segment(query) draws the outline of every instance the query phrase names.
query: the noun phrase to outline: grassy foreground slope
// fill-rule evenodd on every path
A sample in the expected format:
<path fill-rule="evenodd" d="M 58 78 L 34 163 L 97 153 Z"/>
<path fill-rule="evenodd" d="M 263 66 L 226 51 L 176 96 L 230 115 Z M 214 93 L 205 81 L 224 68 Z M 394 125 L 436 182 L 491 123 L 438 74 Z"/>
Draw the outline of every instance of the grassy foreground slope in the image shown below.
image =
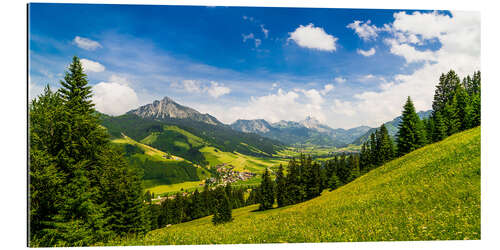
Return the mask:
<path fill-rule="evenodd" d="M 288 207 L 260 212 L 255 212 L 257 205 L 233 210 L 234 222 L 217 226 L 212 225 L 209 217 L 152 231 L 144 239 L 121 242 L 121 244 L 193 244 L 238 243 L 301 242 L 352 241 L 421 240 L 449 240 L 480 239 L 480 127 L 451 136 L 441 142 L 427 146 L 386 164 L 372 171 L 352 182 L 332 192 L 324 192 L 321 196 L 307 202 Z"/>

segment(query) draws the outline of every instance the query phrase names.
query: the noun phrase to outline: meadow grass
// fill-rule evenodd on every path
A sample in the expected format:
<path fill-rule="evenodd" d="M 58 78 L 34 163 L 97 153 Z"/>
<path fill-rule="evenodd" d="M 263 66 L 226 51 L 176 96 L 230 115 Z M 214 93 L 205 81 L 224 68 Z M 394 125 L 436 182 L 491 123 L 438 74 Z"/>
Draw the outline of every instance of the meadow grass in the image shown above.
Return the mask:
<path fill-rule="evenodd" d="M 153 245 L 176 244 L 222 244 L 288 242 L 320 242 L 441 240 L 457 240 L 480 239 L 480 128 L 478 127 L 452 136 L 440 142 L 424 147 L 392 161 L 331 192 L 325 191 L 319 197 L 296 205 L 264 211 L 256 211 L 257 205 L 233 210 L 234 221 L 220 225 L 212 225 L 210 216 L 160 229 L 150 232 L 144 237 L 111 242 L 112 245 Z"/>
<path fill-rule="evenodd" d="M 226 163 L 234 166 L 236 171 L 248 171 L 256 173 L 260 173 L 264 172 L 265 168 L 269 167 L 276 168 L 280 164 L 287 165 L 287 160 L 283 159 L 276 158 L 272 158 L 258 157 L 246 155 L 236 152 L 224 152 L 213 147 L 206 146 L 199 150 L 201 151 L 211 166 L 220 165 L 218 164 Z"/>

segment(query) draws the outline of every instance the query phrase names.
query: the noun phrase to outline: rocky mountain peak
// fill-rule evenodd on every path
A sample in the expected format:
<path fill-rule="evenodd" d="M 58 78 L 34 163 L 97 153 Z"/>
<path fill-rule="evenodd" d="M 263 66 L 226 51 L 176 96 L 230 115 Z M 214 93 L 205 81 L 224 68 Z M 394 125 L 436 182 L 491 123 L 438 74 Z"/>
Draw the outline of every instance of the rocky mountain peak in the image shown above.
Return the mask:
<path fill-rule="evenodd" d="M 164 97 L 163 99 L 159 100 L 155 100 L 153 103 L 142 106 L 137 109 L 128 112 L 139 116 L 139 117 L 158 120 L 163 120 L 171 118 L 182 119 L 189 119 L 206 123 L 216 125 L 222 124 L 214 117 L 208 114 L 203 114 L 191 108 L 181 105 L 177 103 L 172 99 L 168 97 Z"/>

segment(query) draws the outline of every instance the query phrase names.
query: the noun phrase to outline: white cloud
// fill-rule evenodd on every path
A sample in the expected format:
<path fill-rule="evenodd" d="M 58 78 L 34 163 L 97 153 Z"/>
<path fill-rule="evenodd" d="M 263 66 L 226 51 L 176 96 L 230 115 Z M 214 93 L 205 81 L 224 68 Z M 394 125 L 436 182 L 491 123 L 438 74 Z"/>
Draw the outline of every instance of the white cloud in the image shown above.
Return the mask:
<path fill-rule="evenodd" d="M 105 66 L 104 66 L 98 62 L 83 58 L 79 60 L 80 61 L 86 73 L 91 72 L 101 72 L 105 70 Z"/>
<path fill-rule="evenodd" d="M 373 56 L 376 52 L 375 48 L 371 48 L 370 50 L 365 50 L 367 51 L 359 49 L 358 48 L 357 53 L 362 55 L 366 57 Z"/>
<path fill-rule="evenodd" d="M 188 92 L 193 93 L 201 93 L 203 90 L 203 86 L 202 88 L 201 82 L 194 80 L 183 80 L 182 83 L 183 88 Z"/>
<path fill-rule="evenodd" d="M 260 25 L 261 30 L 263 33 L 265 38 L 267 39 L 268 37 L 269 30 L 265 28 L 263 24 Z"/>
<path fill-rule="evenodd" d="M 435 61 L 436 57 L 435 53 L 429 50 L 423 50 L 425 51 L 418 50 L 414 47 L 409 44 L 405 43 L 401 43 L 395 39 L 386 39 L 385 41 L 390 47 L 390 52 L 401 57 L 405 58 L 406 62 L 409 63 L 425 61 Z"/>
<path fill-rule="evenodd" d="M 299 46 L 307 48 L 320 50 L 327 51 L 336 51 L 336 41 L 339 39 L 335 37 L 326 33 L 322 27 L 316 27 L 311 23 L 306 26 L 301 25 L 294 31 L 290 33 L 288 40 L 292 40 L 296 42 Z"/>
<path fill-rule="evenodd" d="M 29 99 L 30 101 L 35 98 L 37 97 L 44 92 L 44 87 L 42 86 L 40 86 L 34 83 L 29 80 L 28 91 Z M 52 91 L 56 91 L 56 90 L 51 88 Z"/>
<path fill-rule="evenodd" d="M 371 74 L 366 74 L 368 75 L 361 76 L 359 80 L 362 81 L 366 81 L 370 80 L 375 79 L 375 76 Z"/>
<path fill-rule="evenodd" d="M 258 97 L 251 97 L 249 101 L 243 105 L 238 106 L 234 106 L 228 109 L 221 109 L 216 112 L 217 117 L 227 122 L 232 122 L 238 119 L 264 119 L 270 122 L 277 122 L 281 120 L 293 120 L 297 121 L 302 120 L 309 115 L 314 117 L 321 121 L 326 120 L 322 110 L 322 104 L 324 100 L 320 95 L 318 91 L 313 89 L 309 90 L 294 90 L 286 92 L 280 88 L 276 93 Z"/>
<path fill-rule="evenodd" d="M 88 50 L 94 50 L 98 48 L 102 48 L 101 44 L 99 42 L 86 38 L 78 36 L 76 36 L 73 41 L 77 46 L 83 49 Z"/>
<path fill-rule="evenodd" d="M 223 95 L 229 94 L 231 91 L 231 89 L 217 82 L 212 81 L 208 84 L 201 81 L 195 80 L 184 80 L 179 83 L 175 82 L 171 84 L 171 87 L 184 90 L 185 91 L 194 94 L 200 94 L 207 93 L 214 98 L 217 98 Z"/>
<path fill-rule="evenodd" d="M 92 99 L 95 104 L 95 108 L 99 111 L 106 114 L 113 115 L 120 115 L 126 112 L 139 106 L 139 100 L 135 90 L 128 86 L 128 81 L 122 82 L 111 81 L 109 82 L 101 82 L 92 87 L 93 94 Z M 110 78 L 110 80 L 119 80 L 120 78 L 115 76 Z M 122 80 L 125 78 L 121 78 Z"/>
<path fill-rule="evenodd" d="M 244 42 L 245 42 L 250 39 L 254 39 L 255 38 L 253 33 L 251 33 L 247 35 L 243 34 L 242 33 L 243 41 Z"/>
<path fill-rule="evenodd" d="M 216 82 L 212 81 L 211 80 L 210 85 L 207 89 L 208 94 L 213 97 L 216 98 L 226 94 L 228 94 L 232 91 L 229 88 L 222 85 Z"/>
<path fill-rule="evenodd" d="M 272 86 L 271 90 L 272 90 L 278 87 L 279 85 L 280 84 L 276 82 L 272 84 Z"/>
<path fill-rule="evenodd" d="M 414 46 L 416 39 L 398 40 L 398 35 L 394 32 L 394 41 L 390 41 L 391 53 L 402 57 L 409 62 L 423 62 L 422 66 L 411 73 L 396 75 L 393 81 L 388 82 L 377 78 L 371 78 L 380 82 L 380 91 L 369 91 L 357 94 L 352 101 L 334 102 L 332 106 L 332 115 L 342 122 L 342 126 L 349 127 L 364 124 L 371 126 L 378 126 L 383 122 L 388 121 L 401 114 L 401 111 L 407 96 L 411 96 L 417 110 L 426 110 L 431 109 L 435 86 L 441 74 L 447 72 L 451 69 L 455 70 L 460 77 L 472 74 L 476 70 L 480 70 L 480 16 L 478 12 L 452 12 L 452 17 L 435 12 L 427 13 L 415 12 L 411 14 L 402 12 L 394 14 L 395 20 L 392 26 L 395 31 L 402 33 L 409 37 L 414 36 L 428 42 L 436 41 L 442 43 L 437 51 L 419 50 Z"/>
<path fill-rule="evenodd" d="M 346 81 L 346 79 L 341 77 L 337 77 L 333 79 L 335 80 L 334 81 L 341 84 L 341 83 L 345 83 Z"/>
<path fill-rule="evenodd" d="M 377 37 L 377 33 L 380 29 L 375 26 L 376 25 L 370 25 L 371 21 L 369 20 L 365 22 L 357 20 L 354 21 L 354 22 L 347 25 L 346 27 L 353 29 L 357 35 L 365 41 L 372 40 L 370 39 L 374 39 Z"/>
<path fill-rule="evenodd" d="M 326 85 L 325 85 L 323 90 L 322 90 L 319 92 L 323 95 L 325 95 L 330 92 L 334 89 L 334 86 L 332 84 L 328 84 Z"/>

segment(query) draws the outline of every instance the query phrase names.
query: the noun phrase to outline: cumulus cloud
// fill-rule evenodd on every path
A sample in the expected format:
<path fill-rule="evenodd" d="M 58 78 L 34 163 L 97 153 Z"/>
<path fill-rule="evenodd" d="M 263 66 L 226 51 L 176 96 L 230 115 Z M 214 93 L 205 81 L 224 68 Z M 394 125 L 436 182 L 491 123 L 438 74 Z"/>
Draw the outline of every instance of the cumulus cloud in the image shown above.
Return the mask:
<path fill-rule="evenodd" d="M 270 122 L 277 122 L 281 120 L 292 120 L 299 121 L 310 115 L 321 121 L 324 121 L 326 117 L 323 113 L 322 105 L 324 100 L 319 93 L 319 91 L 314 89 L 306 90 L 299 89 L 297 90 L 285 91 L 280 88 L 274 93 L 257 97 L 252 96 L 248 102 L 243 105 L 234 106 L 228 109 L 216 111 L 218 117 L 227 122 L 232 122 L 238 119 L 255 119 L 259 118 L 264 119 Z"/>
<path fill-rule="evenodd" d="M 105 66 L 104 66 L 98 62 L 83 58 L 80 61 L 86 73 L 91 72 L 101 72 L 105 70 Z"/>
<path fill-rule="evenodd" d="M 211 80 L 208 84 L 204 82 L 197 80 L 184 80 L 179 83 L 175 82 L 171 84 L 171 87 L 184 90 L 185 91 L 194 94 L 200 94 L 207 93 L 214 98 L 217 98 L 223 95 L 229 94 L 231 91 L 231 89 L 219 83 Z"/>
<path fill-rule="evenodd" d="M 73 41 L 75 45 L 76 44 L 79 47 L 86 50 L 94 50 L 98 48 L 102 48 L 101 44 L 99 42 L 86 38 L 78 36 L 76 36 Z"/>
<path fill-rule="evenodd" d="M 333 79 L 335 80 L 334 81 L 341 84 L 341 83 L 345 83 L 346 81 L 346 79 L 342 77 L 337 77 Z"/>
<path fill-rule="evenodd" d="M 288 40 L 292 40 L 298 44 L 299 46 L 311 49 L 315 49 L 325 51 L 329 51 L 331 52 L 336 50 L 336 42 L 338 38 L 326 33 L 322 27 L 316 27 L 311 23 L 306 26 L 301 25 L 294 31 L 290 33 Z"/>
<path fill-rule="evenodd" d="M 128 81 L 122 82 L 118 82 L 116 81 L 124 78 L 117 77 L 111 77 L 109 82 L 101 82 L 92 87 L 93 93 L 92 99 L 95 104 L 95 108 L 100 112 L 111 115 L 120 115 L 126 112 L 139 106 L 139 100 L 135 90 L 128 85 Z"/>
<path fill-rule="evenodd" d="M 319 92 L 323 95 L 325 95 L 330 92 L 334 89 L 334 86 L 332 84 L 328 84 L 324 86 L 323 90 L 322 90 Z"/>
<path fill-rule="evenodd" d="M 356 34 L 365 41 L 371 40 L 376 38 L 377 37 L 377 33 L 380 29 L 374 25 L 371 25 L 371 21 L 369 20 L 365 22 L 357 20 L 354 21 L 354 22 L 347 25 L 346 27 L 353 29 Z"/>
<path fill-rule="evenodd" d="M 210 85 L 207 89 L 208 94 L 213 97 L 216 98 L 226 94 L 228 94 L 232 91 L 229 88 L 222 85 L 216 82 L 212 81 L 211 80 Z"/>
<path fill-rule="evenodd" d="M 359 49 L 358 48 L 357 53 L 362 55 L 366 57 L 373 56 L 376 52 L 375 48 L 372 48 L 368 50 L 363 50 Z"/>
<path fill-rule="evenodd" d="M 367 91 L 354 96 L 354 100 L 334 102 L 331 109 L 332 113 L 341 121 L 345 121 L 344 126 L 348 127 L 362 124 L 377 126 L 401 114 L 401 111 L 407 96 L 411 96 L 417 110 L 426 110 L 431 109 L 435 86 L 441 74 L 447 72 L 451 69 L 455 70 L 460 77 L 472 74 L 476 70 L 480 70 L 480 16 L 478 12 L 459 12 L 451 12 L 452 17 L 436 12 L 425 13 L 415 12 L 411 13 L 401 12 L 394 14 L 395 20 L 391 25 L 394 36 L 389 44 L 392 53 L 402 57 L 408 62 L 421 62 L 422 66 L 411 73 L 396 75 L 392 81 L 385 81 L 381 79 L 373 78 L 371 80 L 380 81 L 380 91 Z M 408 37 L 414 36 L 428 42 L 436 41 L 442 44 L 437 51 L 419 50 L 415 47 L 416 39 L 398 39 L 397 33 L 401 33 Z"/>

